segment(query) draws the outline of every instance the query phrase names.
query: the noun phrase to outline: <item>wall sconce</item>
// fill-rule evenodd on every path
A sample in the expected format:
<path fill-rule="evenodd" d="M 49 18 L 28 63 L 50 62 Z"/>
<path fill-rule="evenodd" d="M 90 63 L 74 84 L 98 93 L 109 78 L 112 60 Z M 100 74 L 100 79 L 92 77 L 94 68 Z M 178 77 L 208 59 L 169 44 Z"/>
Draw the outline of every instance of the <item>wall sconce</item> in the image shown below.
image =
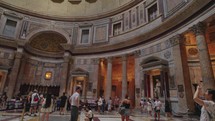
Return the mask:
<path fill-rule="evenodd" d="M 45 78 L 46 80 L 50 80 L 52 77 L 52 72 L 46 72 L 45 74 Z"/>

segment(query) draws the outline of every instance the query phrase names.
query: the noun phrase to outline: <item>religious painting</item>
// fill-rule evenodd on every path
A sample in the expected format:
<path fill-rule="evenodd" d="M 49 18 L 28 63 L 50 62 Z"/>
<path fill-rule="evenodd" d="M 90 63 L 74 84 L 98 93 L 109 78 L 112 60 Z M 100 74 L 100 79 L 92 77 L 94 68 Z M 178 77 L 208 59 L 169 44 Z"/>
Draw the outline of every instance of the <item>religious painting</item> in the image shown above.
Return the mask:
<path fill-rule="evenodd" d="M 49 71 L 45 73 L 45 78 L 46 80 L 50 80 L 52 77 L 52 72 Z"/>

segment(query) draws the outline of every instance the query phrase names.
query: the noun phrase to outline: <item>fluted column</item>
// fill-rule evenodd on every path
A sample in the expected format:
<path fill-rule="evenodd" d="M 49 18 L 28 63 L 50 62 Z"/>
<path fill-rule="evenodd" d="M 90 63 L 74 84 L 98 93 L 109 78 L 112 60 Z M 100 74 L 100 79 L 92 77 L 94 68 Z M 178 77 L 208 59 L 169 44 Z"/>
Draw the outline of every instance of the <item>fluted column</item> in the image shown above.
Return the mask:
<path fill-rule="evenodd" d="M 126 97 L 125 96 L 127 93 L 127 55 L 123 55 L 122 58 L 122 99 Z"/>
<path fill-rule="evenodd" d="M 7 94 L 9 98 L 12 98 L 13 94 L 14 94 L 15 88 L 17 81 L 17 79 L 19 71 L 21 60 L 23 54 L 21 49 L 20 52 L 18 49 L 15 56 L 14 64 L 11 70 L 11 72 L 9 76 L 9 82 L 8 89 L 9 89 L 7 93 Z"/>
<path fill-rule="evenodd" d="M 105 99 L 108 100 L 111 95 L 112 87 L 112 57 L 108 57 L 107 59 L 108 63 L 107 68 L 107 78 L 106 82 L 105 95 Z"/>
<path fill-rule="evenodd" d="M 212 66 L 209 53 L 207 45 L 205 38 L 205 28 L 206 26 L 202 23 L 201 22 L 197 24 L 192 27 L 192 31 L 194 32 L 196 38 L 197 46 L 199 52 L 200 68 L 201 66 L 202 79 L 204 87 L 204 89 L 210 88 L 214 88 L 215 87 L 215 83 L 214 78 Z"/>
<path fill-rule="evenodd" d="M 66 91 L 67 83 L 67 81 L 68 77 L 67 79 L 68 74 L 69 62 L 70 58 L 69 53 L 66 52 L 64 55 L 63 69 L 62 70 L 61 75 L 62 77 L 60 83 L 60 95 L 64 94 L 62 93 Z"/>

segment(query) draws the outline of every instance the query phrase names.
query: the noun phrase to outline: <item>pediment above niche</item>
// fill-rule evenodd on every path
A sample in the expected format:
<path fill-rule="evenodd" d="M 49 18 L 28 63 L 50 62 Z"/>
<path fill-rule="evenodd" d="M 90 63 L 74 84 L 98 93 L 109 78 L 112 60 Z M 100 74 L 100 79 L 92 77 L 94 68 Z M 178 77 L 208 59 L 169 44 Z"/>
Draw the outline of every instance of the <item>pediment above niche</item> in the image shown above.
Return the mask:
<path fill-rule="evenodd" d="M 80 68 L 76 68 L 76 69 L 72 71 L 72 76 L 88 76 L 89 73 L 85 70 Z"/>
<path fill-rule="evenodd" d="M 66 39 L 63 36 L 56 33 L 46 32 L 48 33 L 42 33 L 32 38 L 30 42 L 30 46 L 33 48 L 37 49 L 41 51 L 50 52 L 56 53 L 64 51 L 64 48 L 60 45 L 63 44 L 67 43 Z"/>

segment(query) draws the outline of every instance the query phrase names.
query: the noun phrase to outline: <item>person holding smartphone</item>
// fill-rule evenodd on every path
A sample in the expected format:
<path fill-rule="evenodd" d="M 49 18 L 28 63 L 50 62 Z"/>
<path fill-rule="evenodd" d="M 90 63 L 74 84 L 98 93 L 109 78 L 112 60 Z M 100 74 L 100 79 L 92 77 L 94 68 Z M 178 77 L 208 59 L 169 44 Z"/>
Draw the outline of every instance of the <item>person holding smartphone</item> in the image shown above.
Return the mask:
<path fill-rule="evenodd" d="M 205 93 L 204 94 L 202 92 L 202 86 L 203 88 L 202 81 L 197 87 L 196 92 L 194 94 L 193 98 L 195 102 L 202 106 L 201 110 L 200 121 L 214 121 L 215 119 L 215 90 L 213 89 L 207 89 Z M 201 97 L 200 99 L 201 94 L 205 95 L 204 96 L 204 101 Z"/>

